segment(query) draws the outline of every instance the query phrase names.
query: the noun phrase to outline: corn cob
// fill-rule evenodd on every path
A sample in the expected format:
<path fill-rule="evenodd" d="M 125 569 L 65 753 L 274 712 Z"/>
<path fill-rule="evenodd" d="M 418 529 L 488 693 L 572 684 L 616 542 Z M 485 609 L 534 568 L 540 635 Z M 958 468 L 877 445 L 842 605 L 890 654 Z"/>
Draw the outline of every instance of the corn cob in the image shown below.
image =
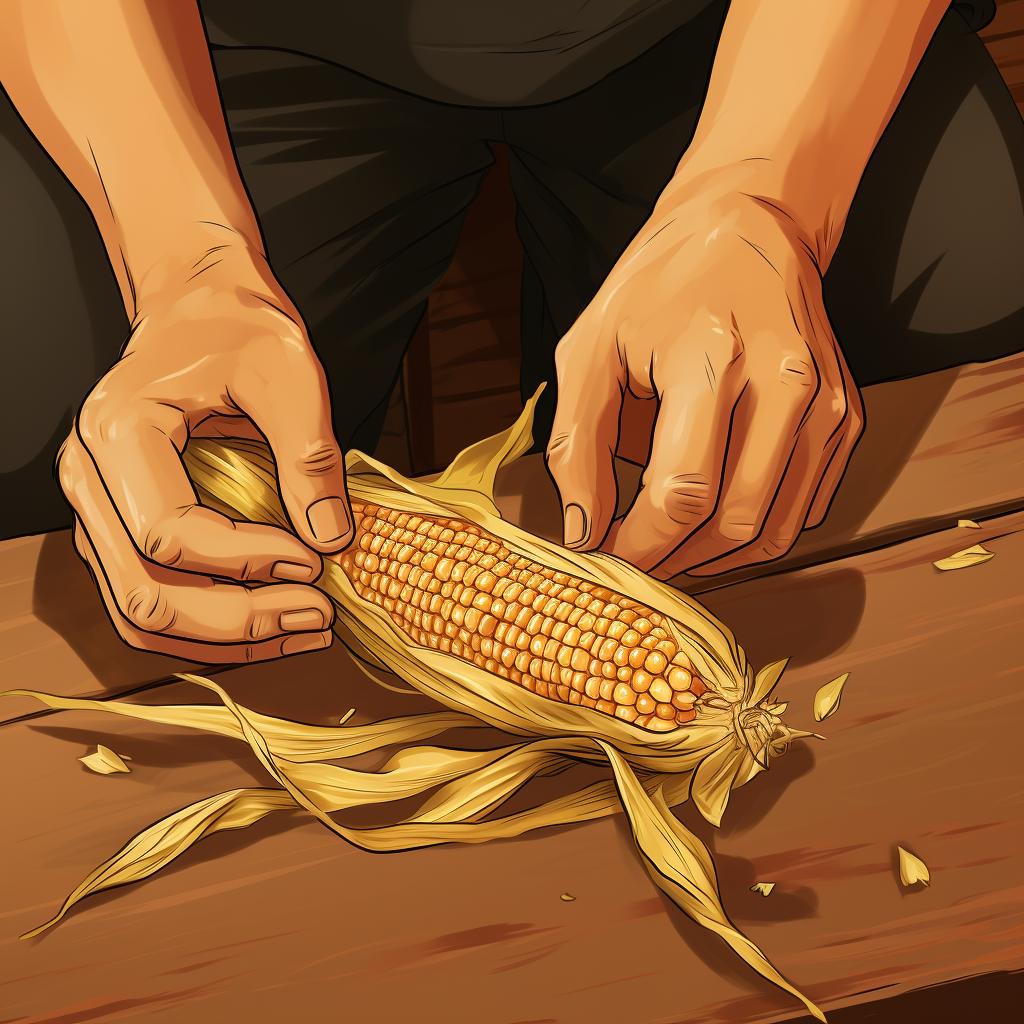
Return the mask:
<path fill-rule="evenodd" d="M 588 707 L 654 732 L 667 732 L 696 718 L 695 704 L 707 688 L 665 627 L 664 616 L 639 602 L 511 551 L 501 540 L 469 522 L 353 502 L 357 530 L 354 543 L 338 562 L 361 599 L 381 607 L 412 642 L 453 655 L 548 699 Z"/>

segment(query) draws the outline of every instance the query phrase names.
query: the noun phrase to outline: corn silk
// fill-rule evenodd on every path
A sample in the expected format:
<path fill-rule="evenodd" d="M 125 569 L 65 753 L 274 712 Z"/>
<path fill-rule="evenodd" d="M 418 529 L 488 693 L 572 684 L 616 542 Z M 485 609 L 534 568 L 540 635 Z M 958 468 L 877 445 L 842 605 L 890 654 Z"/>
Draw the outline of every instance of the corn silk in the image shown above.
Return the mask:
<path fill-rule="evenodd" d="M 777 661 L 755 675 L 731 632 L 695 601 L 608 554 L 575 552 L 526 532 L 502 518 L 492 499 L 496 472 L 531 448 L 534 396 L 510 430 L 465 449 L 434 481 L 411 480 L 358 450 L 345 457 L 351 499 L 420 515 L 458 518 L 473 523 L 515 552 L 553 569 L 620 593 L 664 614 L 673 638 L 709 688 L 693 722 L 655 734 L 595 710 L 545 698 L 453 655 L 416 644 L 397 627 L 385 610 L 361 599 L 340 567 L 329 560 L 318 584 L 337 606 L 336 634 L 361 660 L 401 678 L 448 710 L 358 725 L 316 726 L 259 714 L 238 704 L 219 684 L 188 673 L 182 677 L 212 692 L 218 704 L 154 706 L 64 698 L 31 691 L 11 691 L 34 697 L 54 709 L 95 711 L 232 737 L 247 743 L 276 785 L 225 791 L 192 803 L 140 832 L 73 890 L 54 917 L 26 935 L 35 935 L 57 923 L 83 897 L 152 875 L 205 836 L 250 825 L 274 812 L 301 807 L 337 835 L 365 851 L 392 852 L 454 842 L 477 843 L 625 812 L 637 849 L 653 881 L 695 922 L 719 936 L 754 970 L 796 998 L 820 1021 L 825 1015 L 772 965 L 761 950 L 731 922 L 723 907 L 709 849 L 670 810 L 690 798 L 707 821 L 719 826 L 732 789 L 748 782 L 794 739 L 809 736 L 782 724 L 783 705 L 770 697 L 785 664 Z M 183 457 L 202 502 L 230 516 L 289 528 L 278 494 L 274 462 L 266 446 L 253 440 L 202 440 L 191 442 Z M 610 777 L 511 814 L 496 813 L 529 779 L 581 762 L 608 765 Z M 332 817 L 339 810 L 424 797 L 415 813 L 383 827 L 349 828 Z M 518 739 L 495 749 L 471 750 L 419 744 L 452 728 L 491 726 Z M 334 763 L 387 747 L 398 748 L 378 771 L 357 770 Z"/>

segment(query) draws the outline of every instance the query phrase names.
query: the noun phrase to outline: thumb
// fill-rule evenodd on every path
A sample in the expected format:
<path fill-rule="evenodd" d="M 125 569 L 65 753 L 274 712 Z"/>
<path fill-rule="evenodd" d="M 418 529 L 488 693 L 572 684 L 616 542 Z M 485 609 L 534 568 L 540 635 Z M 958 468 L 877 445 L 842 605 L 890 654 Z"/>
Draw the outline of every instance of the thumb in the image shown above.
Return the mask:
<path fill-rule="evenodd" d="M 329 391 L 322 369 L 312 356 L 308 367 L 267 382 L 258 394 L 247 393 L 244 409 L 267 439 L 275 458 L 282 501 L 295 532 L 312 548 L 322 553 L 335 553 L 351 542 L 354 531 L 352 515 L 346 490 L 344 457 L 333 431 Z"/>
<path fill-rule="evenodd" d="M 562 506 L 564 545 L 581 551 L 597 548 L 604 539 L 617 506 L 617 486 L 614 467 L 622 393 L 611 364 L 595 360 L 593 348 L 587 353 L 575 340 L 568 346 L 569 336 L 560 344 L 556 357 L 558 373 L 558 393 L 551 435 L 545 454 L 546 464 L 559 493 Z"/>

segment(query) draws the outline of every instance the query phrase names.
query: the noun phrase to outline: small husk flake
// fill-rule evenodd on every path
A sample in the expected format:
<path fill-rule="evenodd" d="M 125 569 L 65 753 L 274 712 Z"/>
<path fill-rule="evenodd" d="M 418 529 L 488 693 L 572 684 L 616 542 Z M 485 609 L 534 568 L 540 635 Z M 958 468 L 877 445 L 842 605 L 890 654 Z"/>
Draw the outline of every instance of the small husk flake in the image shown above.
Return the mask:
<path fill-rule="evenodd" d="M 994 553 L 979 544 L 956 552 L 951 555 L 933 562 L 934 567 L 940 570 L 945 571 L 965 568 L 983 563 L 994 557 Z"/>
<path fill-rule="evenodd" d="M 919 884 L 926 886 L 930 884 L 930 870 L 923 860 L 906 850 L 902 846 L 898 846 L 899 866 L 899 873 L 901 882 L 906 888 Z"/>
<path fill-rule="evenodd" d="M 94 752 L 79 759 L 90 770 L 99 774 L 106 775 L 117 773 L 129 773 L 132 769 L 124 762 L 132 758 L 121 756 L 105 745 L 99 744 Z"/>
<path fill-rule="evenodd" d="M 813 709 L 815 720 L 820 722 L 832 715 L 839 707 L 844 687 L 850 673 L 843 674 L 820 687 L 814 696 Z"/>

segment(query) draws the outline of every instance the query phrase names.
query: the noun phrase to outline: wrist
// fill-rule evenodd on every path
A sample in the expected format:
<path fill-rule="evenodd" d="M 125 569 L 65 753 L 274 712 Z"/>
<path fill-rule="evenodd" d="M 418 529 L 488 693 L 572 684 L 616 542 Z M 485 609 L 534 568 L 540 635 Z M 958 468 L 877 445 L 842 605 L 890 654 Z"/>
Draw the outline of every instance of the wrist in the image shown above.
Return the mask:
<path fill-rule="evenodd" d="M 142 263 L 128 264 L 132 283 L 133 317 L 199 290 L 214 292 L 242 289 L 285 307 L 291 312 L 291 303 L 270 269 L 259 237 L 210 221 L 200 221 L 182 227 L 171 243 Z"/>
<path fill-rule="evenodd" d="M 762 156 L 734 156 L 723 159 L 709 149 L 684 155 L 658 203 L 678 203 L 697 194 L 710 197 L 731 195 L 753 201 L 782 221 L 812 256 L 820 271 L 824 273 L 838 245 L 856 185 L 821 173 L 806 173 L 800 161 Z"/>

